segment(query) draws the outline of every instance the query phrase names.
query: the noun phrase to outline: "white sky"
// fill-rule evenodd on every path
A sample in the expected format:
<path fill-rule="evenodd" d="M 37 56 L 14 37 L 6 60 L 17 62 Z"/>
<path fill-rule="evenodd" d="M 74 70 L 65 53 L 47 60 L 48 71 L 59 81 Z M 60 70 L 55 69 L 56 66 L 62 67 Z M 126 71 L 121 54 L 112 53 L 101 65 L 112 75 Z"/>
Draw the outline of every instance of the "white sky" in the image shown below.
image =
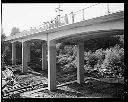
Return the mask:
<path fill-rule="evenodd" d="M 59 5 L 59 3 L 18 3 L 20 4 L 16 3 L 15 4 L 11 3 L 8 3 L 4 4 L 3 2 L 2 7 L 2 24 L 3 32 L 8 36 L 10 35 L 11 31 L 12 28 L 15 27 L 19 28 L 21 32 L 22 31 L 28 29 L 31 27 L 34 27 L 39 25 L 46 21 L 48 21 L 52 19 L 54 19 L 57 14 L 55 11 L 55 7 L 56 9 Z M 87 7 L 88 6 L 93 4 L 91 3 L 61 3 L 61 9 L 63 9 L 62 13 L 60 14 L 68 14 L 73 11 L 74 11 L 74 12 Z M 102 11 L 102 8 L 101 9 Z"/>
<path fill-rule="evenodd" d="M 28 4 L 27 2 L 27 4 L 23 3 L 22 4 L 20 3 L 14 4 L 10 3 L 12 4 L 2 4 L 2 24 L 3 32 L 7 35 L 9 35 L 11 31 L 12 27 L 17 27 L 21 30 L 20 31 L 27 29 L 30 29 L 28 28 L 33 27 L 39 25 L 44 22 L 47 21 L 52 20 L 50 19 L 56 18 L 54 17 L 58 14 L 55 12 L 55 8 L 56 8 L 60 5 L 57 3 L 32 3 Z M 87 4 L 83 3 L 72 3 L 74 4 L 70 3 L 66 4 L 62 3 L 63 4 L 59 4 L 61 5 L 61 9 L 65 10 L 63 11 L 63 15 L 64 14 L 70 13 L 72 11 L 76 11 L 80 9 L 85 8 Z"/>

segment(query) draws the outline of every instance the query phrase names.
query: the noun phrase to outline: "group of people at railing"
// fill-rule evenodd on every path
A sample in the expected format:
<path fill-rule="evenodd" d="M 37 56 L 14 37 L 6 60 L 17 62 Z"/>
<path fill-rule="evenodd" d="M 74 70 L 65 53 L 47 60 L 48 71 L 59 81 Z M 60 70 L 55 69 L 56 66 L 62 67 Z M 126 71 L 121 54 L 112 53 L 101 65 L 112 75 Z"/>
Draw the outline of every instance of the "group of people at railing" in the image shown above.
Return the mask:
<path fill-rule="evenodd" d="M 56 28 L 69 24 L 69 19 L 67 18 L 69 18 L 67 14 L 64 14 L 66 15 L 62 17 L 58 16 L 55 16 L 57 17 L 53 20 L 45 22 L 43 22 L 43 24 L 38 27 L 32 27 L 28 30 L 25 30 L 19 33 L 22 35 L 22 36 L 37 33 L 35 32 L 40 32 L 55 28 Z M 72 20 L 72 24 L 74 21 L 74 16 L 73 16 L 71 18 Z M 20 34 L 16 34 L 14 35 L 18 35 Z M 73 15 L 73 11 L 72 14 Z"/>
<path fill-rule="evenodd" d="M 74 18 L 76 14 L 73 12 L 69 13 L 71 14 L 65 14 L 65 16 L 61 17 L 60 15 L 56 16 L 57 17 L 53 20 L 45 22 L 43 22 L 43 24 L 37 27 L 32 27 L 28 30 L 25 30 L 17 34 L 14 35 L 19 36 L 23 36 L 32 34 L 44 31 L 51 29 L 56 28 L 69 24 L 73 24 L 75 20 L 75 18 Z M 83 8 L 82 10 L 84 10 Z"/>

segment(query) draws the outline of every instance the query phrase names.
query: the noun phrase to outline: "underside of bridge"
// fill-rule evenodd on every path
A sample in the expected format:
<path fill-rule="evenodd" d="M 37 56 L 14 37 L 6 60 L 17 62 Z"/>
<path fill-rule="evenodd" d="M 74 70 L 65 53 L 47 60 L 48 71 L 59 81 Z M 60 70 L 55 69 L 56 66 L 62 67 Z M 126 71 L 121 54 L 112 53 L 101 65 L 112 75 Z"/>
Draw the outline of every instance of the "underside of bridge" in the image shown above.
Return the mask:
<path fill-rule="evenodd" d="M 32 43 L 32 42 L 37 41 L 39 41 L 35 39 L 33 40 L 32 40 L 24 42 L 17 42 L 19 41 L 12 43 L 12 64 L 14 64 L 18 63 L 18 60 L 23 60 L 21 61 L 22 65 L 22 72 L 25 72 L 23 73 L 27 72 L 28 65 L 28 61 L 29 63 L 31 58 L 30 53 L 30 51 Z M 40 39 L 41 45 L 42 43 L 41 49 L 42 47 L 42 70 L 43 70 L 47 68 L 46 65 L 47 65 L 46 62 L 47 62 L 46 59 L 47 61 L 46 55 L 47 51 L 46 50 L 46 41 L 41 41 Z"/>
<path fill-rule="evenodd" d="M 112 35 L 118 35 L 123 34 L 123 30 L 113 30 L 109 31 L 105 31 L 91 32 L 88 34 L 77 34 L 77 36 L 72 36 L 59 39 L 55 41 L 54 40 L 50 41 L 41 41 L 42 43 L 42 69 L 46 68 L 47 63 L 48 61 L 48 89 L 51 90 L 56 90 L 56 85 L 57 87 L 56 80 L 56 43 L 61 42 L 63 42 L 67 44 L 73 44 L 77 45 L 77 81 L 79 84 L 84 83 L 84 41 L 87 40 L 98 38 L 106 37 Z M 31 41 L 27 41 L 25 42 L 16 42 L 12 43 L 12 63 L 15 64 L 16 64 L 16 59 L 21 58 L 22 58 L 22 72 L 25 73 L 27 72 L 28 64 L 29 61 L 30 63 L 30 51 Z M 48 50 L 47 50 L 46 45 L 47 43 L 48 49 Z M 48 51 L 48 60 L 47 57 L 47 51 Z M 19 47 L 20 45 L 22 47 Z M 18 44 L 19 46 L 17 46 Z M 94 36 L 95 35 L 97 36 Z"/>
<path fill-rule="evenodd" d="M 63 38 L 57 39 L 56 41 L 61 43 L 62 42 L 68 43 L 71 44 L 77 44 L 79 41 L 84 40 L 86 41 L 92 39 L 98 38 L 107 37 L 115 35 L 122 35 L 124 32 L 124 30 L 114 29 L 116 30 L 111 30 L 107 31 L 106 29 L 106 31 L 104 30 L 93 32 L 84 33 L 76 34 L 72 36 L 68 36 Z"/>

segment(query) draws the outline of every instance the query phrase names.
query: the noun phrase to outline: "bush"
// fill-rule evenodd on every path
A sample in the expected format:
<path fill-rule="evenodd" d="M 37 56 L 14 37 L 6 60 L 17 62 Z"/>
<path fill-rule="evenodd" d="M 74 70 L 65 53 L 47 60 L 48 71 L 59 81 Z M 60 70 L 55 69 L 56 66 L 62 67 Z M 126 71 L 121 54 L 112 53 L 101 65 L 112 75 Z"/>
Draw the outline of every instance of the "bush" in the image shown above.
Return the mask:
<path fill-rule="evenodd" d="M 72 56 L 68 54 L 63 54 L 65 55 L 62 54 L 58 56 L 57 57 L 57 70 L 59 73 L 60 71 L 62 75 L 62 72 L 64 74 L 68 73 L 73 72 L 76 70 L 76 58 L 74 53 Z"/>
<path fill-rule="evenodd" d="M 95 51 L 95 56 L 97 56 L 98 60 L 98 64 L 102 64 L 105 58 L 105 51 L 103 49 L 99 49 Z"/>
<path fill-rule="evenodd" d="M 94 67 L 94 66 L 98 64 L 102 64 L 104 59 L 105 59 L 105 51 L 103 49 L 100 49 L 96 50 L 96 51 L 92 53 L 91 51 L 87 52 L 83 55 L 85 55 L 85 58 L 83 59 L 87 60 L 87 64 L 91 66 L 93 69 Z"/>
<path fill-rule="evenodd" d="M 88 66 L 89 64 L 93 69 L 94 65 L 96 65 L 98 62 L 98 58 L 93 52 L 89 57 L 87 61 Z"/>
<path fill-rule="evenodd" d="M 107 69 L 107 71 L 111 72 L 116 76 L 123 76 L 124 70 L 124 49 L 119 47 L 117 44 L 114 48 L 107 49 L 106 52 L 105 59 L 102 66 L 103 68 Z"/>
<path fill-rule="evenodd" d="M 69 60 L 67 58 L 69 57 L 65 55 L 59 55 L 61 56 L 57 56 L 57 66 L 59 66 L 60 67 L 65 65 L 69 63 Z"/>
<path fill-rule="evenodd" d="M 114 45 L 116 46 L 105 50 L 101 49 L 99 49 L 94 52 L 93 53 L 89 51 L 90 52 L 85 52 L 85 58 L 83 59 L 87 60 L 86 68 L 88 65 L 89 71 L 92 70 L 93 67 L 93 70 L 97 70 L 102 76 L 107 77 L 122 77 L 124 74 L 124 50 L 122 47 L 121 49 L 119 45 Z"/>
<path fill-rule="evenodd" d="M 92 53 L 91 50 L 87 52 L 84 52 L 84 60 L 86 60 L 87 61 L 89 57 Z"/>

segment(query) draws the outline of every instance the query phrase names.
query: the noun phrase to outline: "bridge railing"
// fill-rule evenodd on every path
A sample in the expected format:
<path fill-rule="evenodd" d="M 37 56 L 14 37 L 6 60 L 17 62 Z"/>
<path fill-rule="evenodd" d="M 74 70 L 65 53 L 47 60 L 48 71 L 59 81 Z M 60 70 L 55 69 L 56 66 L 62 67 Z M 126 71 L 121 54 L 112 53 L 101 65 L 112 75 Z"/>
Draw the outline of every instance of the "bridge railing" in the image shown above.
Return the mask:
<path fill-rule="evenodd" d="M 124 3 L 96 3 L 83 9 L 75 12 L 71 12 L 70 14 L 64 14 L 66 15 L 62 17 L 58 16 L 54 19 L 50 21 L 44 22 L 42 22 L 44 23 L 40 25 L 35 27 L 31 27 L 30 29 L 22 31 L 21 33 L 16 33 L 18 34 L 9 37 L 9 39 L 13 39 L 29 35 L 45 31 L 52 29 L 53 29 L 67 25 L 83 21 L 98 17 L 111 14 L 116 12 L 123 11 L 124 11 Z"/>

